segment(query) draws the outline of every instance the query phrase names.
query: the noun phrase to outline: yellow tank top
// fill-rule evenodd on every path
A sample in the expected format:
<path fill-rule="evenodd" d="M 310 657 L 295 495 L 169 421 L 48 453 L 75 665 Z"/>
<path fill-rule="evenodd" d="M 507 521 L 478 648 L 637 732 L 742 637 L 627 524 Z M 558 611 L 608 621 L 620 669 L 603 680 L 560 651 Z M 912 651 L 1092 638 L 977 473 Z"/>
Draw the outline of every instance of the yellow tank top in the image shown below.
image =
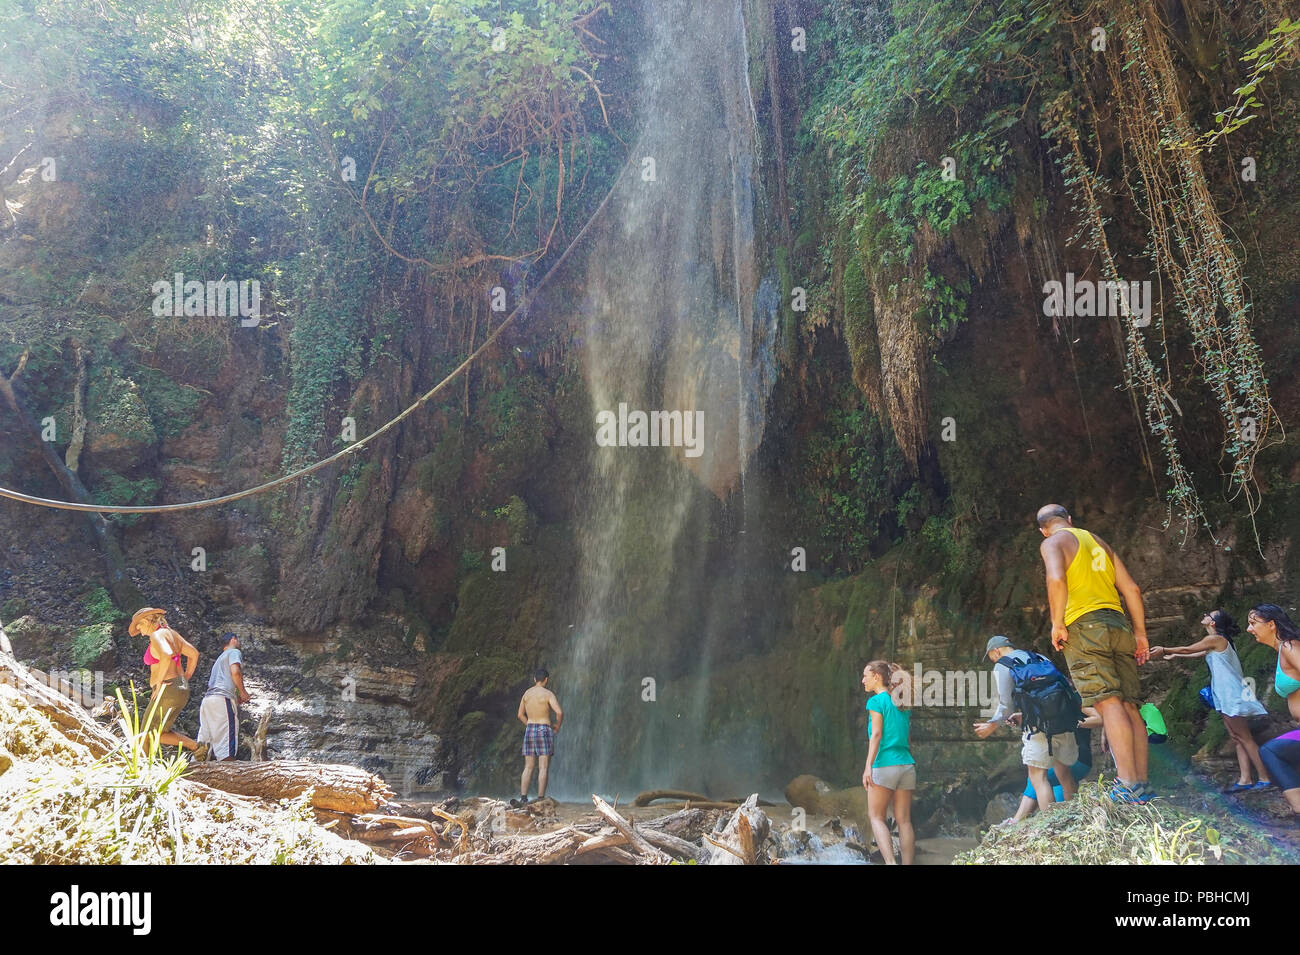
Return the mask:
<path fill-rule="evenodd" d="M 1101 609 L 1111 609 L 1122 612 L 1121 602 L 1115 584 L 1115 570 L 1113 562 L 1105 549 L 1099 545 L 1088 531 L 1068 526 L 1067 531 L 1074 535 L 1079 544 L 1078 551 L 1067 569 L 1066 578 L 1068 589 L 1068 596 L 1064 619 L 1067 626 L 1086 613 Z"/>

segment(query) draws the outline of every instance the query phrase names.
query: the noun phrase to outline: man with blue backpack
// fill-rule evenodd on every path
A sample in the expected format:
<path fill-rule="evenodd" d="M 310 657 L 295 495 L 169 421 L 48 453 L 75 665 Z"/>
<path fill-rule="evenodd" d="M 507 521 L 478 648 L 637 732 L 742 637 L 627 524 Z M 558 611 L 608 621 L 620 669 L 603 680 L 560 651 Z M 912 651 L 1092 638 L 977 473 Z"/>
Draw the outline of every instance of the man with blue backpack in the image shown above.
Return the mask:
<path fill-rule="evenodd" d="M 1057 802 L 1047 771 L 1054 770 L 1065 801 L 1072 797 L 1078 787 L 1070 767 L 1078 761 L 1079 754 L 1075 731 L 1083 717 L 1079 695 L 1049 659 L 1031 651 L 1016 649 L 1006 636 L 996 635 L 987 642 L 986 654 L 993 663 L 998 700 L 997 708 L 988 721 L 975 724 L 975 733 L 982 739 L 987 738 L 1017 710 L 1021 715 L 1022 741 L 1022 762 L 1026 767 L 1041 811 L 1051 809 Z"/>

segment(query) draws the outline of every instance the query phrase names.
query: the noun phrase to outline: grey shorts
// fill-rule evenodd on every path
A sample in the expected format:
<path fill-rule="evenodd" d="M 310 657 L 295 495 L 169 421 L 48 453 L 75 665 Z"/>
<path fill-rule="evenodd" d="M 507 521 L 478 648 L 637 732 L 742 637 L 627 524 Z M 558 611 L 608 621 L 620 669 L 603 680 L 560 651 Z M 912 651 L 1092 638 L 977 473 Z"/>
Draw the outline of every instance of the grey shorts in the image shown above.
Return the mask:
<path fill-rule="evenodd" d="M 878 767 L 872 767 L 872 780 L 874 784 L 893 790 L 915 790 L 917 782 L 915 763 Z"/>

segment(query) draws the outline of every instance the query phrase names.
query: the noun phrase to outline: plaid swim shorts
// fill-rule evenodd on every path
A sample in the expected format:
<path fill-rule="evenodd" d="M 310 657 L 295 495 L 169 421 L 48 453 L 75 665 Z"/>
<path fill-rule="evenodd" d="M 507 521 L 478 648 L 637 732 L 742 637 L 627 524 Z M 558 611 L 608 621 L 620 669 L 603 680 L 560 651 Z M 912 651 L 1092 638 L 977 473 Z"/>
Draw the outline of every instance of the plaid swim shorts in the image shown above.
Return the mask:
<path fill-rule="evenodd" d="M 554 733 L 550 724 L 530 723 L 526 725 L 522 751 L 523 756 L 552 756 L 554 752 Z"/>

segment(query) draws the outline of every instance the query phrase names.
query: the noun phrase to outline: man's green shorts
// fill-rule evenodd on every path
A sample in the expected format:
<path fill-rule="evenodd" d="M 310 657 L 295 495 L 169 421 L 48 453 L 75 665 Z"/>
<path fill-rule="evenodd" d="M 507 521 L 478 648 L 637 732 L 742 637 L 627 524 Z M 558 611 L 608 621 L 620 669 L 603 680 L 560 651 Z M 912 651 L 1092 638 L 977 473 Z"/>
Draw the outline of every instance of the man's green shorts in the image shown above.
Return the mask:
<path fill-rule="evenodd" d="M 1091 706 L 1109 697 L 1118 696 L 1125 701 L 1139 704 L 1140 686 L 1135 655 L 1136 647 L 1135 637 L 1124 616 L 1116 610 L 1100 609 L 1084 614 L 1067 626 L 1068 636 L 1064 651 L 1070 674 L 1084 706 Z"/>

